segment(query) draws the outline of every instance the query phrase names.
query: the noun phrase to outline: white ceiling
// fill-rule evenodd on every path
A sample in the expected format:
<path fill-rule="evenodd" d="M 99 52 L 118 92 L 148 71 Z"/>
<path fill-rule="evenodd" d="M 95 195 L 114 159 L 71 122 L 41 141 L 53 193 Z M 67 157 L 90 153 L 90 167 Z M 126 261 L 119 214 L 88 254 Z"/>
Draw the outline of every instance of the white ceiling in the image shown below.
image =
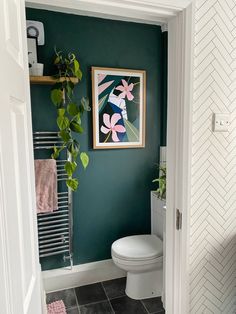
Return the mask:
<path fill-rule="evenodd" d="M 166 24 L 169 19 L 177 14 L 189 5 L 192 0 L 26 0 L 26 5 L 27 7 L 44 9 L 68 13 L 112 19 L 127 21 L 131 21 L 159 25 Z"/>

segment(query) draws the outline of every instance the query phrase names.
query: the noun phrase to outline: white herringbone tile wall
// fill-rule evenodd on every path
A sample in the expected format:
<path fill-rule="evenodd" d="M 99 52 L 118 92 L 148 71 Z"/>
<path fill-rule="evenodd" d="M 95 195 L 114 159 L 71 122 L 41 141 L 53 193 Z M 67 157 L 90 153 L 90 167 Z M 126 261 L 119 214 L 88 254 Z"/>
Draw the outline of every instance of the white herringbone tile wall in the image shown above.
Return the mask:
<path fill-rule="evenodd" d="M 236 308 L 236 184 L 236 0 L 196 0 L 194 47 L 194 93 L 193 116 L 193 150 L 192 173 L 191 218 L 190 253 L 190 313 L 236 314 Z M 212 115 L 214 113 L 231 113 L 231 123 L 229 132 L 223 133 L 212 132 Z"/>

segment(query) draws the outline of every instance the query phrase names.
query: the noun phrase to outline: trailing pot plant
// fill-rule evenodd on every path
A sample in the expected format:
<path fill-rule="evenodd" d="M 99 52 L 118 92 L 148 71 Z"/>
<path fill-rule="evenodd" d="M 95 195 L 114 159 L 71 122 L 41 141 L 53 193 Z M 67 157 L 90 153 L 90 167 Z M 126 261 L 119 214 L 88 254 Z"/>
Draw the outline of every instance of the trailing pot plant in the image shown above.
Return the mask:
<path fill-rule="evenodd" d="M 54 146 L 54 151 L 51 158 L 57 159 L 60 153 L 65 150 L 69 153 L 70 159 L 65 164 L 65 170 L 68 177 L 66 181 L 67 186 L 74 191 L 77 189 L 79 182 L 77 178 L 72 177 L 78 166 L 77 161 L 78 157 L 85 170 L 89 162 L 89 156 L 84 152 L 80 152 L 80 145 L 75 136 L 76 133 L 82 134 L 84 130 L 83 130 L 81 117 L 85 111 L 90 111 L 89 103 L 87 99 L 83 97 L 79 102 L 75 99 L 74 90 L 76 85 L 73 79 L 77 78 L 79 82 L 82 78 L 82 74 L 79 62 L 74 53 L 70 53 L 65 57 L 62 52 L 57 52 L 55 49 L 55 55 L 54 64 L 57 69 L 56 75 L 54 76 L 57 80 L 51 91 L 51 99 L 57 110 L 57 117 L 56 122 L 59 129 L 59 136 L 62 141 L 62 146 L 59 148 Z"/>
<path fill-rule="evenodd" d="M 152 182 L 158 182 L 158 187 L 156 191 L 158 196 L 161 200 L 165 200 L 166 198 L 166 166 L 162 166 L 160 165 L 158 166 L 159 174 L 159 178 L 153 180 Z"/>

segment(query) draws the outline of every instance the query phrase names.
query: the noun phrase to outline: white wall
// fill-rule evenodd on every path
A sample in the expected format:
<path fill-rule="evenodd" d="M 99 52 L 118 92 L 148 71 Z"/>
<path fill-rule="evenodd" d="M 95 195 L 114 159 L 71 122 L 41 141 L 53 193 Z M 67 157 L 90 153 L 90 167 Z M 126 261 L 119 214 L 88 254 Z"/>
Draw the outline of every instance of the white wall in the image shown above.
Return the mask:
<path fill-rule="evenodd" d="M 235 291 L 236 281 L 236 0 L 197 0 L 195 16 L 194 81 L 193 130 L 192 192 L 191 199 L 191 245 L 190 268 L 191 272 L 190 283 L 190 303 L 191 313 L 208 313 L 221 314 L 236 313 L 236 295 Z M 212 133 L 212 116 L 213 112 L 230 113 L 232 122 L 228 133 Z"/>

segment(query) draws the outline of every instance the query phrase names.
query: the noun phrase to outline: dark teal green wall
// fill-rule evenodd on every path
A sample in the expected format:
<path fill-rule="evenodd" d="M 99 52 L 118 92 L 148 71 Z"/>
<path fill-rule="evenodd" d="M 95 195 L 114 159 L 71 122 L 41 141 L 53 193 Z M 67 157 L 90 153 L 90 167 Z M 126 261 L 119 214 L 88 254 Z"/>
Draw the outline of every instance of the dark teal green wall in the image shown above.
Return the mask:
<path fill-rule="evenodd" d="M 150 191 L 153 187 L 152 180 L 156 175 L 155 165 L 158 161 L 158 152 L 161 140 L 161 128 L 163 124 L 161 120 L 161 113 L 166 105 L 162 104 L 164 43 L 160 27 L 141 24 L 116 21 L 31 9 L 27 9 L 27 19 L 43 21 L 45 29 L 46 46 L 39 46 L 39 62 L 45 63 L 45 74 L 50 74 L 54 46 L 66 52 L 73 51 L 78 55 L 84 75 L 81 83 L 78 87 L 78 97 L 87 95 L 91 100 L 91 66 L 99 66 L 136 69 L 142 69 L 147 71 L 147 104 L 146 127 L 146 146 L 142 149 L 92 150 L 92 120 L 91 113 L 84 117 L 84 135 L 80 136 L 81 148 L 89 153 L 90 159 L 90 164 L 86 171 L 79 170 L 80 184 L 79 191 L 74 194 L 74 264 L 80 264 L 110 258 L 110 248 L 113 241 L 126 235 L 150 233 Z M 31 86 L 33 125 L 34 130 L 55 130 L 55 109 L 49 98 L 50 86 Z M 56 257 L 41 261 L 44 269 L 55 268 L 64 265 L 60 258 Z"/>

